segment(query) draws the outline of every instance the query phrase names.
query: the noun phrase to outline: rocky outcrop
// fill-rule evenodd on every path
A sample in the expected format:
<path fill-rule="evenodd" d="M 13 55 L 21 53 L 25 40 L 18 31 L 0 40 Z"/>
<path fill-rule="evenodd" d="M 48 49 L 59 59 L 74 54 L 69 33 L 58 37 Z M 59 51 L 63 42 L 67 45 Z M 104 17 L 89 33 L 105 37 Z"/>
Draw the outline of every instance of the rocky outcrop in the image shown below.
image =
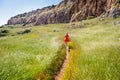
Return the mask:
<path fill-rule="evenodd" d="M 120 15 L 120 7 L 119 9 L 120 1 L 118 0 L 77 0 L 76 3 L 75 2 L 72 8 L 72 9 L 74 12 L 74 14 L 72 16 L 71 21 L 79 21 L 84 19 L 88 19 L 90 17 L 96 17 L 101 15 L 102 14 L 106 14 L 107 13 L 106 17 L 107 16 L 113 18 L 117 16 L 118 15 Z M 80 4 L 77 4 L 78 3 Z"/>
<path fill-rule="evenodd" d="M 37 18 L 41 16 L 38 16 L 44 12 L 47 12 L 48 11 L 55 8 L 55 5 L 51 5 L 53 6 L 49 6 L 41 9 L 34 10 L 26 13 L 15 15 L 17 16 L 12 17 L 9 19 L 7 24 L 9 25 L 12 24 L 22 24 L 26 25 L 27 24 L 34 23 L 39 19 Z"/>
<path fill-rule="evenodd" d="M 115 3 L 114 6 L 113 6 L 109 9 L 107 10 L 106 15 L 107 16 L 113 18 L 115 18 L 119 16 L 120 14 L 120 0 L 115 0 L 117 1 L 113 3 Z"/>
<path fill-rule="evenodd" d="M 26 13 L 20 14 L 11 18 L 12 19 L 8 20 L 8 24 L 22 24 L 24 25 L 32 23 L 36 25 L 46 24 L 53 23 L 64 23 L 76 21 L 80 21 L 86 19 L 88 19 L 90 17 L 96 17 L 102 15 L 100 14 L 104 14 L 109 17 L 114 18 L 120 15 L 120 0 L 63 0 L 62 2 L 55 6 L 56 5 L 46 7 L 41 9 L 39 9 Z"/>

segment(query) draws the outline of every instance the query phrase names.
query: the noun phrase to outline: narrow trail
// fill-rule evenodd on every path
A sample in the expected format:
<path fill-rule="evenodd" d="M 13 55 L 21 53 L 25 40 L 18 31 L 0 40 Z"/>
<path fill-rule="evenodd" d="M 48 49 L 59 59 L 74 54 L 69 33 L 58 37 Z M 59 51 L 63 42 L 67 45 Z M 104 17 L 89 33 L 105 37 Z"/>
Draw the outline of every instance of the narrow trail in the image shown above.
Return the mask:
<path fill-rule="evenodd" d="M 66 50 L 66 59 L 65 59 L 59 72 L 55 77 L 55 80 L 61 80 L 61 78 L 63 75 L 65 69 L 68 62 L 69 54 L 69 50 L 68 52 L 69 49 L 67 45 Z"/>

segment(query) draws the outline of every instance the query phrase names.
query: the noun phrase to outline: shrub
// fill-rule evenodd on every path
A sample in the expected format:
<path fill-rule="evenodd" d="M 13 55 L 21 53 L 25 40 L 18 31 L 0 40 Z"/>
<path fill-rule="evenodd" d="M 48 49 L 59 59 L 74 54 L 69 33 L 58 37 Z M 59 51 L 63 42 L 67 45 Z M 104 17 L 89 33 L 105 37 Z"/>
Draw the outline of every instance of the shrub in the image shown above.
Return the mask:
<path fill-rule="evenodd" d="M 24 32 L 23 30 L 23 34 L 26 33 L 28 33 L 32 31 L 28 29 L 27 28 Z"/>
<path fill-rule="evenodd" d="M 5 36 L 7 35 L 4 33 L 0 33 L 0 37 Z"/>
<path fill-rule="evenodd" d="M 92 16 L 88 16 L 87 20 L 88 19 L 92 19 L 96 17 Z"/>
<path fill-rule="evenodd" d="M 30 29 L 26 29 L 26 30 L 18 32 L 16 33 L 19 34 L 23 34 L 30 33 L 32 31 Z"/>
<path fill-rule="evenodd" d="M 7 30 L 1 30 L 0 33 L 0 37 L 5 36 L 10 32 Z"/>
<path fill-rule="evenodd" d="M 53 30 L 53 32 L 59 32 L 59 30 Z"/>
<path fill-rule="evenodd" d="M 3 26 L 0 26 L 0 28 L 3 28 Z"/>
<path fill-rule="evenodd" d="M 69 49 L 73 49 L 74 47 L 73 43 L 72 42 L 68 42 Z"/>
<path fill-rule="evenodd" d="M 13 26 L 9 26 L 7 27 L 13 28 Z"/>
<path fill-rule="evenodd" d="M 6 30 L 2 30 L 1 33 L 8 33 L 10 31 Z"/>

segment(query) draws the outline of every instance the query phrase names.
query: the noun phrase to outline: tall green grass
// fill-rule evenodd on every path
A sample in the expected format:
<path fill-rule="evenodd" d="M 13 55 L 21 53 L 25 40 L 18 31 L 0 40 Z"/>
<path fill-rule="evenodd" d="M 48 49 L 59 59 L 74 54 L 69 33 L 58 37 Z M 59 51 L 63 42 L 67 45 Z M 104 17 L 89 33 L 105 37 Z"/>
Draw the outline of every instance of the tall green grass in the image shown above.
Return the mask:
<path fill-rule="evenodd" d="M 86 23 L 90 23 L 95 25 L 89 26 L 86 28 L 80 29 L 76 29 L 72 31 L 70 35 L 71 35 L 72 41 L 75 45 L 72 47 L 75 47 L 77 51 L 77 52 L 73 50 L 71 51 L 70 52 L 70 59 L 68 63 L 63 76 L 61 80 L 120 80 L 120 39 L 119 41 L 120 35 L 120 27 L 115 25 L 113 25 L 113 22 L 120 19 L 112 20 L 108 20 L 107 24 L 106 22 L 105 24 L 104 21 L 97 21 L 97 19 L 90 20 L 83 22 Z M 74 56 L 77 54 L 79 56 Z"/>
<path fill-rule="evenodd" d="M 56 75 L 65 57 L 65 48 L 60 46 L 63 44 L 64 35 L 67 31 L 68 32 L 70 36 L 72 42 L 69 44 L 70 48 L 69 57 L 68 63 L 65 69 L 65 71 L 61 79 L 62 80 L 119 80 L 120 78 L 120 55 L 119 57 L 120 51 L 120 27 L 116 25 L 113 24 L 114 22 L 119 21 L 119 18 L 115 19 L 106 19 L 106 21 L 100 21 L 97 19 L 86 20 L 78 23 L 82 24 L 81 23 L 85 25 L 85 27 L 83 28 L 78 28 L 74 29 L 66 28 L 70 25 L 66 24 L 52 24 L 41 26 L 37 26 L 29 27 L 29 26 L 22 28 L 20 27 L 21 25 L 12 26 L 12 28 L 7 26 L 0 29 L 5 29 L 9 30 L 9 34 L 5 36 L 0 38 L 0 79 L 3 80 L 33 80 L 35 79 L 52 80 L 54 79 L 54 75 Z M 31 32 L 30 33 L 24 34 L 17 34 L 17 33 L 25 30 L 30 28 Z"/>
<path fill-rule="evenodd" d="M 8 27 L 2 28 L 3 29 L 8 29 L 10 32 L 8 36 L 2 37 L 0 39 L 0 80 L 26 80 L 41 79 L 41 77 L 45 79 L 49 79 L 49 80 L 54 78 L 54 75 L 58 74 L 56 73 L 59 69 L 65 57 L 65 51 L 61 48 L 65 48 L 64 47 L 60 48 L 60 47 L 63 43 L 61 41 L 61 36 L 57 33 L 53 32 L 54 28 L 43 26 L 44 27 L 40 26 L 26 28 L 14 27 L 14 25 L 12 29 Z M 23 31 L 27 29 L 31 29 L 31 31 L 30 33 L 22 34 L 17 34 L 17 32 Z M 63 50 L 62 52 L 59 50 Z M 13 35 L 15 36 L 10 36 Z M 53 70 L 55 71 L 52 71 Z"/>

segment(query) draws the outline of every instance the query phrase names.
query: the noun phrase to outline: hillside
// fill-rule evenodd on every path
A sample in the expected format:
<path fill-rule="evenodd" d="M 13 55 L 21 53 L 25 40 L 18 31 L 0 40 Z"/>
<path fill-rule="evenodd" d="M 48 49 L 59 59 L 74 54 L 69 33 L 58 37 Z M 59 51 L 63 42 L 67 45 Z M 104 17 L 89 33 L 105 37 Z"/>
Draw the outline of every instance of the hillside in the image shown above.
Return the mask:
<path fill-rule="evenodd" d="M 79 21 L 91 18 L 97 17 L 101 15 L 101 14 L 105 14 L 103 15 L 106 16 L 114 18 L 118 16 L 119 14 L 120 16 L 120 0 L 63 0 L 62 2 L 57 5 L 54 5 L 50 6 L 40 9 L 34 10 L 30 12 L 17 15 L 13 17 L 12 17 L 9 19 L 7 24 L 9 25 L 14 24 L 22 24 L 24 25 L 32 23 L 36 25 L 46 24 L 55 23 L 66 23 L 70 22 Z"/>
<path fill-rule="evenodd" d="M 85 20 L 81 22 L 85 24 L 86 24 L 86 28 L 81 28 L 73 29 L 71 30 L 69 35 L 70 35 L 72 40 L 71 41 L 69 44 L 69 45 L 71 48 L 69 54 L 68 64 L 67 65 L 63 74 L 62 79 L 58 79 L 61 80 L 120 80 L 120 43 L 120 25 L 115 25 L 114 23 L 118 22 L 120 19 L 120 18 L 116 18 L 118 19 L 106 19 L 106 21 L 100 21 L 97 19 Z M 79 22 L 78 24 L 80 24 Z"/>
<path fill-rule="evenodd" d="M 84 20 L 81 22 L 76 22 L 71 24 L 74 24 L 79 25 L 84 24 L 83 28 L 76 27 L 76 28 L 69 27 L 70 24 L 50 24 L 46 25 L 34 26 L 29 27 L 27 26 L 23 28 L 22 25 L 7 25 L 2 28 L 0 28 L 0 34 L 4 33 L 8 34 L 0 36 L 0 80 L 55 80 L 54 77 L 59 70 L 63 61 L 64 58 L 65 60 L 65 47 L 63 47 L 64 49 L 60 48 L 63 43 L 64 36 L 66 32 L 68 32 L 72 41 L 68 44 L 70 48 L 69 56 L 68 61 L 60 80 L 85 80 L 83 79 L 92 80 L 120 80 L 120 27 L 120 16 L 119 18 L 113 19 L 109 18 L 105 18 L 105 21 L 103 21 L 99 20 L 99 18 L 88 20 Z M 30 30 L 30 32 L 25 33 L 26 30 Z"/>
<path fill-rule="evenodd" d="M 120 0 L 64 0 L 57 5 L 54 5 L 35 10 L 14 16 L 9 19 L 7 25 L 0 26 L 0 80 L 120 80 Z M 66 32 L 68 32 L 71 41 L 67 43 L 68 47 L 64 41 Z"/>

